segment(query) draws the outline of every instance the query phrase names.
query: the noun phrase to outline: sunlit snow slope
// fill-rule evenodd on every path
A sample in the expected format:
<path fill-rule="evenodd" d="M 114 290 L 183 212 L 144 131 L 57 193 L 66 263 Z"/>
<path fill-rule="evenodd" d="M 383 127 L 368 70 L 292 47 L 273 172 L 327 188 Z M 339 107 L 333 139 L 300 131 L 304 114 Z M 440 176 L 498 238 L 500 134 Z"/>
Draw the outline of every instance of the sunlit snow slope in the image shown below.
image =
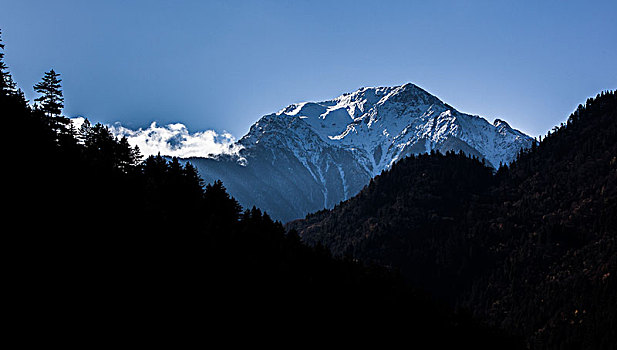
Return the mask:
<path fill-rule="evenodd" d="M 276 113 L 262 117 L 237 144 L 243 148 L 238 155 L 227 155 L 209 159 L 191 158 L 207 183 L 220 178 L 231 194 L 245 207 L 256 206 L 268 212 L 276 219 L 285 221 L 301 217 L 310 212 L 331 207 L 357 193 L 373 177 L 405 156 L 438 150 L 443 153 L 450 150 L 459 151 L 482 158 L 495 168 L 501 163 L 510 163 L 521 148 L 529 147 L 532 141 L 530 137 L 512 128 L 505 121 L 497 120 L 492 124 L 480 117 L 459 112 L 419 87 L 410 83 L 401 86 L 363 88 L 328 101 L 293 104 Z"/>

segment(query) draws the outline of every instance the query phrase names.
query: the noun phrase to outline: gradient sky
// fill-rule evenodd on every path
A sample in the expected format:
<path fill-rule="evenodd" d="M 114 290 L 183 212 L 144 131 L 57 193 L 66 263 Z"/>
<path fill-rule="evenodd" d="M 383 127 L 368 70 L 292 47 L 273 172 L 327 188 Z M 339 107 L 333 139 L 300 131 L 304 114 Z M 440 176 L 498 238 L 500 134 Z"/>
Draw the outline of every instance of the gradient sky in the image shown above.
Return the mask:
<path fill-rule="evenodd" d="M 55 1 L 1 0 L 0 22 L 5 46 L 5 60 L 15 79 L 31 101 L 35 96 L 31 87 L 51 68 L 62 74 L 67 116 L 84 115 L 96 122 L 111 123 L 118 121 L 129 127 L 142 127 L 155 120 L 161 124 L 181 122 L 192 131 L 211 129 L 230 132 L 240 138 L 258 118 L 295 102 L 325 100 L 364 86 L 390 86 L 413 82 L 463 112 L 480 115 L 492 122 L 495 118 L 505 119 L 514 127 L 534 136 L 543 134 L 567 118 L 579 103 L 601 91 L 617 88 L 617 1 L 252 1 Z"/>

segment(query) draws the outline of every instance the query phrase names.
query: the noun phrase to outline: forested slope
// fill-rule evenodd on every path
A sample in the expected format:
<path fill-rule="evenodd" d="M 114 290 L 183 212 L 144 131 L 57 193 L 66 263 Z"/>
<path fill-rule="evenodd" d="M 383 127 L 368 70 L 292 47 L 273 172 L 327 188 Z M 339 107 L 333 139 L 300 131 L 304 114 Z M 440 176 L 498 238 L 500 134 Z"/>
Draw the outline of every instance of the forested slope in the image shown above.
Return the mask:
<path fill-rule="evenodd" d="M 324 244 L 336 255 L 346 255 L 398 269 L 411 282 L 456 305 L 471 309 L 476 315 L 498 326 L 517 331 L 525 337 L 531 348 L 613 348 L 617 342 L 617 245 L 617 96 L 615 92 L 604 92 L 579 107 L 564 124 L 556 128 L 529 150 L 520 153 L 516 161 L 508 167 L 501 167 L 495 175 L 481 162 L 461 154 L 423 155 L 402 160 L 374 180 L 360 194 L 329 211 L 322 211 L 287 225 L 299 232 L 304 240 L 311 244 Z"/>

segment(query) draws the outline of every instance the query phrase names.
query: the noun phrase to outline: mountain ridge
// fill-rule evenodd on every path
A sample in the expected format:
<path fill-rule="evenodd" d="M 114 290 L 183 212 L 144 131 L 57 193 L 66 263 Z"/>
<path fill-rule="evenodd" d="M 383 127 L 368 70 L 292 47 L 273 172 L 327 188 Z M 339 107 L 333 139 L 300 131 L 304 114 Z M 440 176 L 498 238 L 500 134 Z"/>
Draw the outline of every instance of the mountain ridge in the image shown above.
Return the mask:
<path fill-rule="evenodd" d="M 459 151 L 484 159 L 495 169 L 512 161 L 520 150 L 531 146 L 532 138 L 513 128 L 498 118 L 493 125 L 482 117 L 462 113 L 416 85 L 409 83 L 392 87 L 364 87 L 327 101 L 295 103 L 260 118 L 236 144 L 241 150 L 235 155 L 206 159 L 190 158 L 206 182 L 222 180 L 234 196 L 246 207 L 256 206 L 264 209 L 280 220 L 286 221 L 302 217 L 309 212 L 333 206 L 359 192 L 372 178 L 408 155 L 435 152 Z M 296 198 L 300 200 L 281 204 L 267 197 Z"/>

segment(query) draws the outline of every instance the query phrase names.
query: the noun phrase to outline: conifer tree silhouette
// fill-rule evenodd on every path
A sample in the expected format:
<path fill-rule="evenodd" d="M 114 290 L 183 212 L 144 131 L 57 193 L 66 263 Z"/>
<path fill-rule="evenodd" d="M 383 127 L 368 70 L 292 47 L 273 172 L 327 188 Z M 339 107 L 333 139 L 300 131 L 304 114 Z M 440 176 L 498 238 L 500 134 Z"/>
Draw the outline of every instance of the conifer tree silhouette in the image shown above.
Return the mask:
<path fill-rule="evenodd" d="M 9 95 L 14 95 L 18 93 L 16 85 L 12 78 L 11 74 L 9 73 L 8 68 L 4 62 L 4 55 L 3 51 L 5 46 L 2 42 L 1 34 L 2 36 L 2 32 L 0 29 L 0 89 L 3 93 L 7 93 Z"/>
<path fill-rule="evenodd" d="M 0 89 L 4 92 L 6 85 L 6 76 L 8 75 L 7 68 L 7 67 L 4 62 L 4 54 L 3 52 L 4 48 L 4 44 L 2 44 L 1 31 L 0 32 Z"/>
<path fill-rule="evenodd" d="M 40 103 L 40 108 L 48 117 L 59 117 L 64 106 L 63 103 L 64 102 L 63 93 L 61 87 L 61 79 L 58 79 L 60 75 L 52 69 L 48 72 L 46 72 L 41 82 L 37 83 L 33 88 L 37 92 L 43 95 L 35 99 L 35 101 Z"/>

